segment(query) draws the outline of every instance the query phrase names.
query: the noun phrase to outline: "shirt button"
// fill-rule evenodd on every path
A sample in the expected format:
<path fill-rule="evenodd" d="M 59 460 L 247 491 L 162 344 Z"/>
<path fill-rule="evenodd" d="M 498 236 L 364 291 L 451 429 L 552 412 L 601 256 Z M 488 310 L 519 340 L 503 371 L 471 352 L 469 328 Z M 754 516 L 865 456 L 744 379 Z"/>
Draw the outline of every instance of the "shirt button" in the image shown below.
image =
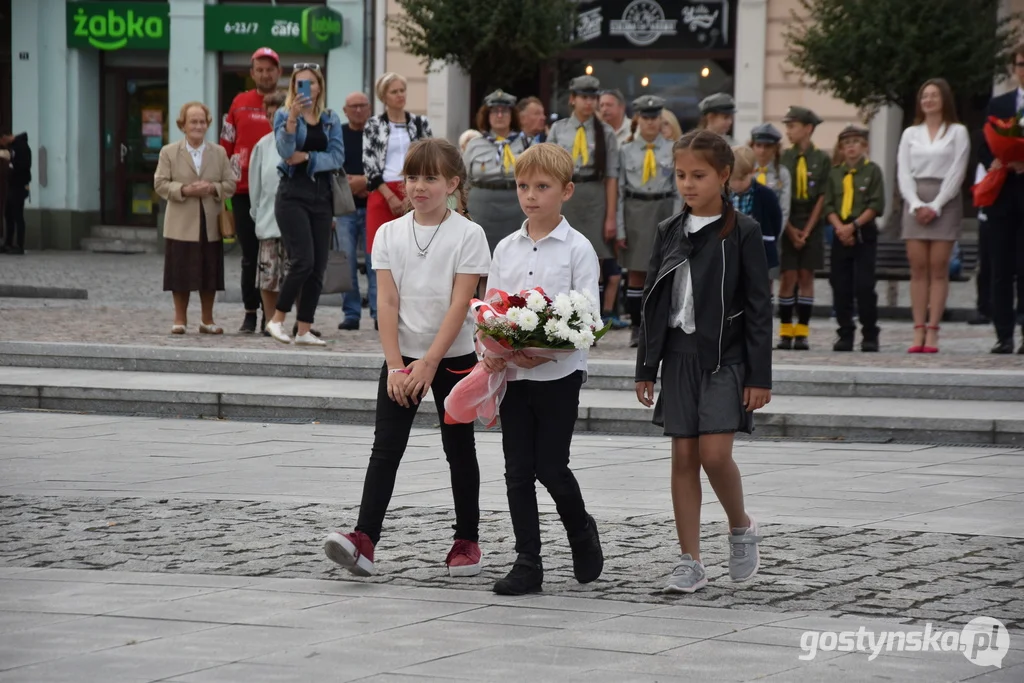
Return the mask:
<path fill-rule="evenodd" d="M 533 271 L 529 271 L 531 272 L 527 273 L 531 276 L 533 275 Z"/>
<path fill-rule="evenodd" d="M 537 247 L 534 247 L 533 250 L 535 252 L 538 250 Z"/>

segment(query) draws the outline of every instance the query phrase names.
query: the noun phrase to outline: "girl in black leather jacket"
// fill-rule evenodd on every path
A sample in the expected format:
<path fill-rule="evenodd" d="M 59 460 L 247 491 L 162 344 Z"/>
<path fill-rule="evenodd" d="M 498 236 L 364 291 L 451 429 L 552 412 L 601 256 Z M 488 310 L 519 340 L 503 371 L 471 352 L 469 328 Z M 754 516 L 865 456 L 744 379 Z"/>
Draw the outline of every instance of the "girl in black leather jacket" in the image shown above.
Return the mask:
<path fill-rule="evenodd" d="M 658 225 L 643 302 L 636 374 L 638 400 L 646 406 L 654 405 L 654 384 L 661 366 L 662 387 L 653 418 L 672 439 L 672 497 L 682 555 L 665 587 L 666 592 L 692 593 L 707 584 L 699 548 L 701 497 L 700 468 L 704 470 L 729 519 L 730 575 L 736 582 L 753 578 L 759 566 L 757 523 L 745 511 L 740 473 L 732 456 L 734 433 L 753 431 L 752 413 L 770 402 L 772 323 L 767 266 L 761 231 L 756 221 L 735 211 L 725 192 L 735 157 L 725 138 L 708 131 L 696 131 L 681 138 L 673 148 L 677 188 L 685 204 L 682 212 Z"/>

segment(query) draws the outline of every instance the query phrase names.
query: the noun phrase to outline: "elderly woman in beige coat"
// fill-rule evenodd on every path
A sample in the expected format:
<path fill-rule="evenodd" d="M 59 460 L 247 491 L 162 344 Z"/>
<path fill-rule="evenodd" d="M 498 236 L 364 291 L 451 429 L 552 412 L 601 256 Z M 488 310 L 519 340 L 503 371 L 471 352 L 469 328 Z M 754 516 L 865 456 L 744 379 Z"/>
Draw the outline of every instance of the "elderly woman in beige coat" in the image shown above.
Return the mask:
<path fill-rule="evenodd" d="M 185 135 L 185 140 L 164 146 L 161 150 L 154 180 L 155 190 L 167 203 L 164 225 L 165 248 L 164 291 L 172 291 L 175 309 L 175 319 L 171 334 L 185 334 L 189 299 L 191 291 L 199 291 L 202 313 L 199 331 L 206 334 L 223 334 L 223 329 L 214 323 L 213 309 L 216 292 L 224 289 L 224 272 L 223 249 L 218 220 L 225 199 L 234 193 L 236 180 L 224 148 L 204 140 L 212 118 L 209 108 L 201 102 L 189 102 L 182 106 L 176 124 Z"/>

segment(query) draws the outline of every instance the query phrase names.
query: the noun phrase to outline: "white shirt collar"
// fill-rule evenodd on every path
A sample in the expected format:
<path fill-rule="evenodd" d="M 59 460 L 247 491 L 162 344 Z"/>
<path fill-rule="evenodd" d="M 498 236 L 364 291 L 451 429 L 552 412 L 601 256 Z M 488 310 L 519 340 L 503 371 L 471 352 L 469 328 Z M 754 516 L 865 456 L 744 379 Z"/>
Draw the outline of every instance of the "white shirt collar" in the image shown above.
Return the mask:
<path fill-rule="evenodd" d="M 560 222 L 555 229 L 539 241 L 543 241 L 549 238 L 565 241 L 569 233 L 569 225 L 563 215 Z M 528 232 L 528 219 L 523 222 L 520 230 L 516 234 L 518 237 L 533 241 Z"/>
<path fill-rule="evenodd" d="M 1024 86 L 1019 86 L 1016 91 L 1017 97 L 1017 109 L 1018 111 L 1024 108 Z"/>
<path fill-rule="evenodd" d="M 198 147 L 193 147 L 186 139 L 185 144 L 190 153 L 199 153 L 203 151 L 205 147 L 205 142 L 201 143 Z"/>

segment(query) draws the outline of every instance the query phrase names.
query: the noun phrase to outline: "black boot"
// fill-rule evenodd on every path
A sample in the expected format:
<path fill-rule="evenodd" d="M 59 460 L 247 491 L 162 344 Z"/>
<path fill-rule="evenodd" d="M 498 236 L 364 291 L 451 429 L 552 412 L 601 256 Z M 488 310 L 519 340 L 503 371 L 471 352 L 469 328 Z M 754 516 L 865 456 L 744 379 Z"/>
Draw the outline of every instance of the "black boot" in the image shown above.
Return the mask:
<path fill-rule="evenodd" d="M 799 350 L 804 351 L 809 350 L 809 344 L 808 337 L 804 336 L 798 336 L 793 338 L 793 344 L 792 346 L 793 350 Z"/>
<path fill-rule="evenodd" d="M 239 329 L 239 333 L 252 334 L 255 332 L 256 328 L 257 316 L 255 312 L 246 312 L 243 323 Z"/>
<path fill-rule="evenodd" d="M 631 326 L 631 335 L 629 344 L 630 348 L 637 348 L 639 343 L 639 332 L 640 330 L 639 326 Z"/>
<path fill-rule="evenodd" d="M 861 348 L 862 352 L 880 352 L 879 332 L 876 330 L 872 333 L 865 332 L 862 339 Z"/>
<path fill-rule="evenodd" d="M 493 588 L 493 592 L 500 595 L 521 595 L 534 592 L 541 592 L 543 580 L 543 570 L 541 558 L 525 553 L 520 553 L 508 575 L 496 582 Z"/>
<path fill-rule="evenodd" d="M 838 352 L 851 352 L 854 348 L 854 340 L 852 335 L 840 335 L 834 344 L 833 351 Z"/>
<path fill-rule="evenodd" d="M 600 542 L 597 526 L 593 517 L 588 515 L 588 524 L 587 528 L 575 536 L 568 539 L 572 552 L 575 578 L 581 583 L 585 584 L 593 581 L 600 577 L 603 569 L 603 553 Z"/>
<path fill-rule="evenodd" d="M 777 345 L 777 349 L 782 350 L 793 350 L 793 336 L 783 336 L 780 337 Z"/>

